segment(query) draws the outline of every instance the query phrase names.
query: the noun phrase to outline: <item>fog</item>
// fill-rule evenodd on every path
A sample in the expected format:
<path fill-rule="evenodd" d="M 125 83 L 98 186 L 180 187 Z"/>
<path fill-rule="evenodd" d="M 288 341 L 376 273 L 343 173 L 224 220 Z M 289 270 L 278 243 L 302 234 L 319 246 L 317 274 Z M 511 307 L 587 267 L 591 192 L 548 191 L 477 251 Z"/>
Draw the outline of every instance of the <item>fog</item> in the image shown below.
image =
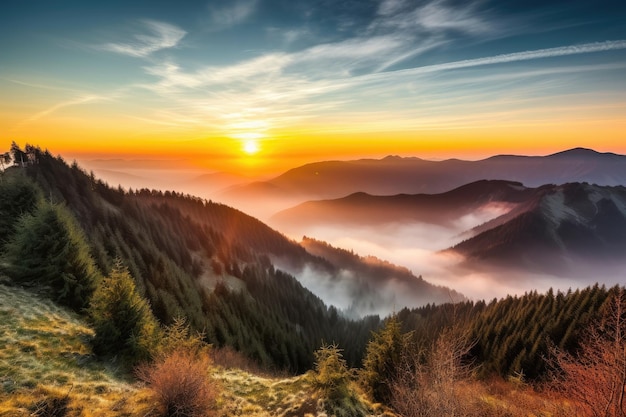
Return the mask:
<path fill-rule="evenodd" d="M 386 224 L 373 226 L 353 225 L 319 226 L 311 223 L 282 225 L 267 219 L 277 211 L 301 202 L 296 196 L 287 199 L 263 198 L 261 205 L 258 196 L 254 195 L 247 201 L 222 201 L 258 218 L 297 241 L 305 235 L 328 243 L 338 248 L 350 250 L 361 256 L 373 256 L 408 269 L 431 284 L 448 287 L 474 300 L 499 298 L 535 290 L 544 292 L 550 289 L 565 291 L 598 283 L 608 285 L 623 284 L 626 276 L 626 262 L 610 265 L 603 263 L 590 264 L 576 259 L 554 259 L 569 265 L 572 273 L 560 276 L 538 273 L 520 269 L 488 267 L 484 265 L 469 265 L 462 256 L 445 250 L 472 236 L 471 229 L 512 210 L 513 205 L 504 203 L 490 203 L 471 213 L 449 221 L 444 225 L 417 223 Z M 308 288 L 327 302 L 345 311 L 348 315 L 361 316 L 368 314 L 386 315 L 405 306 L 414 307 L 433 301 L 427 297 L 420 297 L 405 290 L 404 284 L 393 280 L 383 281 L 356 276 L 352 271 L 342 270 L 332 276 L 309 266 L 299 270 L 292 270 L 278 261 L 277 266 L 293 274 Z M 220 200 L 224 190 L 243 181 L 242 177 L 202 171 L 189 167 L 184 168 L 184 162 L 105 160 L 95 160 L 84 163 L 84 167 L 114 186 L 120 184 L 126 188 L 140 188 L 175 189 L 209 199 Z"/>
<path fill-rule="evenodd" d="M 329 227 L 313 226 L 306 228 L 300 236 L 292 235 L 297 240 L 304 235 L 325 241 L 336 247 L 351 250 L 362 256 L 372 255 L 408 269 L 431 284 L 449 287 L 474 300 L 500 298 L 510 295 L 520 295 L 530 291 L 544 292 L 551 288 L 563 291 L 585 287 L 598 282 L 607 286 L 623 283 L 626 275 L 626 263 L 611 265 L 590 264 L 576 259 L 554 260 L 560 262 L 568 263 L 573 273 L 560 276 L 535 272 L 514 268 L 497 267 L 482 265 L 468 265 L 462 255 L 445 250 L 467 237 L 466 231 L 488 220 L 483 213 L 462 218 L 455 222 L 454 228 L 425 224 L 391 224 L 379 227 Z M 354 296 L 339 288 L 324 287 L 310 270 L 302 276 L 303 283 L 322 298 L 338 306 L 347 305 L 346 297 Z M 414 307 L 429 300 L 412 300 L 402 296 L 402 289 L 390 287 L 381 294 L 382 310 L 389 312 L 406 306 Z M 397 303 L 390 306 L 390 302 Z"/>
<path fill-rule="evenodd" d="M 335 306 L 349 317 L 357 318 L 375 314 L 385 316 L 391 313 L 397 301 L 393 291 L 372 288 L 364 282 L 355 280 L 355 275 L 352 271 L 342 270 L 335 276 L 306 266 L 303 270 L 291 271 L 306 288 L 323 299 L 326 304 Z"/>
<path fill-rule="evenodd" d="M 278 260 L 273 260 L 276 267 L 295 275 L 300 283 L 322 299 L 326 304 L 335 306 L 348 317 L 359 318 L 368 315 L 375 315 L 386 316 L 404 307 L 416 307 L 435 302 L 462 301 L 462 297 L 457 294 L 438 288 L 439 293 L 433 296 L 426 293 L 420 294 L 416 292 L 415 287 L 408 286 L 406 281 L 396 279 L 392 276 L 380 277 L 382 279 L 375 280 L 371 277 L 351 270 L 341 269 L 335 274 L 320 270 L 311 265 L 307 265 L 303 268 L 295 269 L 286 263 L 282 263 Z"/>

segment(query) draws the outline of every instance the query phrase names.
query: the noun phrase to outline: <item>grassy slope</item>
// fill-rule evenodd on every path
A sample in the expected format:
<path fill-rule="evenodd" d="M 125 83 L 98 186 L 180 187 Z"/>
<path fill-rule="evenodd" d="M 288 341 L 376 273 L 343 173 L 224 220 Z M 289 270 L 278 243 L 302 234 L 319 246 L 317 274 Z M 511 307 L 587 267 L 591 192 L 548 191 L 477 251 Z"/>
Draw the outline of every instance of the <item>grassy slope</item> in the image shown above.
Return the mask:
<path fill-rule="evenodd" d="M 32 293 L 21 289 L 0 284 L 0 346 L 4 347 L 0 351 L 0 416 L 28 416 L 37 408 L 36 403 L 52 397 L 70 397 L 70 415 L 79 415 L 81 411 L 83 416 L 131 415 L 132 411 L 146 407 L 147 393 L 124 378 L 113 366 L 104 364 L 94 359 L 87 342 L 93 331 L 81 321 L 78 315 Z"/>
<path fill-rule="evenodd" d="M 149 391 L 116 369 L 114 365 L 100 362 L 91 355 L 88 339 L 94 333 L 79 316 L 32 292 L 0 283 L 0 378 L 0 416 L 30 416 L 46 399 L 70 396 L 69 416 L 148 416 L 152 407 Z M 325 416 L 324 407 L 308 375 L 282 379 L 256 376 L 240 370 L 226 370 L 216 369 L 213 376 L 223 389 L 218 402 L 221 415 L 264 416 Z M 360 415 L 384 416 L 383 408 L 361 400 L 349 407 Z"/>
<path fill-rule="evenodd" d="M 327 415 L 348 416 L 391 417 L 395 416 L 379 404 L 371 404 L 361 396 L 354 402 L 346 399 L 339 404 L 328 406 L 316 391 L 311 376 L 307 374 L 297 377 L 281 379 L 261 377 L 237 370 L 221 370 L 214 375 L 223 389 L 221 409 L 224 414 L 230 416 L 245 416 L 258 417 L 281 416 L 326 417 Z M 328 408 L 333 409 L 332 413 L 326 412 Z"/>

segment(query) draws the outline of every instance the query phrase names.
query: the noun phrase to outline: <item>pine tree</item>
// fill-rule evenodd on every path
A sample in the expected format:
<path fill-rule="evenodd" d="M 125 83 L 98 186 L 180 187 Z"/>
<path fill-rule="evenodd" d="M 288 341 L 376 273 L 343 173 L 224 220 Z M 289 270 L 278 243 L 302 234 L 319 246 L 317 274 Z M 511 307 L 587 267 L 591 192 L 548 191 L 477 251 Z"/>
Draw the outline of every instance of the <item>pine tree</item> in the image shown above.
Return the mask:
<path fill-rule="evenodd" d="M 392 382 L 397 372 L 396 372 L 402 358 L 402 353 L 406 343 L 406 338 L 401 332 L 401 324 L 395 315 L 387 320 L 384 327 L 378 332 L 373 334 L 373 338 L 368 343 L 363 363 L 363 368 L 361 372 L 361 380 L 366 389 L 376 401 L 388 403 L 391 397 L 390 383 Z"/>
<path fill-rule="evenodd" d="M 338 399 L 346 397 L 350 395 L 348 386 L 352 375 L 342 354 L 342 350 L 335 344 L 330 345 L 324 344 L 314 353 L 315 361 L 315 381 L 317 385 L 329 399 Z"/>
<path fill-rule="evenodd" d="M 25 214 L 30 214 L 37 208 L 37 202 L 40 198 L 40 191 L 32 182 L 28 181 L 24 176 L 16 176 L 0 183 L 0 248 L 13 235 L 16 226 L 20 217 Z"/>
<path fill-rule="evenodd" d="M 114 356 L 119 355 L 131 363 L 149 359 L 152 353 L 156 351 L 161 336 L 159 327 L 146 300 L 140 296 L 136 289 L 135 284 L 128 270 L 118 262 L 110 275 L 103 280 L 94 294 L 89 310 L 89 314 L 95 330 L 95 336 L 92 342 L 95 354 L 106 356 Z"/>
<path fill-rule="evenodd" d="M 15 236 L 6 246 L 4 267 L 6 274 L 15 281 L 25 285 L 49 287 L 56 301 L 77 311 L 86 307 L 99 279 L 99 274 L 90 255 L 86 239 L 69 212 L 61 206 L 41 202 L 33 214 L 22 217 L 16 226 Z"/>

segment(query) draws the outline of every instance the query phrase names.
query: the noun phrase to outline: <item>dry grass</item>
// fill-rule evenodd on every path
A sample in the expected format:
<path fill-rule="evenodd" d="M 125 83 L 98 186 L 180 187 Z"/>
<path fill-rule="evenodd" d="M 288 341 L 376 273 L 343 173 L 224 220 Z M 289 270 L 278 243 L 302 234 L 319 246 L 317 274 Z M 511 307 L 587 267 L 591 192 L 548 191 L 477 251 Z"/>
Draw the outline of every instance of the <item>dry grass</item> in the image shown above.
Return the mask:
<path fill-rule="evenodd" d="M 155 416 L 153 393 L 119 371 L 114 364 L 105 364 L 92 357 L 88 342 L 93 332 L 77 315 L 29 292 L 0 284 L 0 393 L 0 417 L 29 416 L 33 415 L 63 417 Z M 236 368 L 245 367 L 245 359 L 224 351 L 219 365 L 229 366 L 211 368 L 213 380 L 220 386 L 220 392 L 215 401 L 221 416 L 279 417 L 296 416 L 304 417 L 357 416 L 394 416 L 384 406 L 370 403 L 353 384 L 349 388 L 355 394 L 344 404 L 335 402 L 331 405 L 317 387 L 314 376 L 310 374 L 288 378 L 256 375 Z M 460 401 L 475 410 L 481 410 L 482 416 L 533 416 L 558 417 L 568 415 L 567 402 L 535 391 L 521 382 L 496 380 L 487 383 L 462 381 L 455 383 L 454 391 Z"/>
<path fill-rule="evenodd" d="M 327 401 L 316 388 L 314 377 L 310 374 L 289 378 L 280 379 L 256 376 L 242 371 L 232 369 L 230 370 L 220 370 L 214 374 L 214 378 L 219 381 L 223 389 L 222 397 L 218 400 L 224 416 L 277 417 L 326 417 L 332 415 L 327 413 Z M 371 404 L 362 395 L 358 395 L 358 404 L 350 406 L 346 410 L 356 410 L 358 414 L 351 414 L 355 416 L 370 416 L 375 417 L 394 416 L 379 404 Z M 338 416 L 343 415 L 337 412 Z"/>
<path fill-rule="evenodd" d="M 260 375 L 280 377 L 284 377 L 287 375 L 283 372 L 271 372 L 266 369 L 264 369 L 258 364 L 239 352 L 230 347 L 226 346 L 219 348 L 212 348 L 210 351 L 211 358 L 215 366 L 228 370 L 229 369 L 236 369 L 245 371 L 249 373 Z"/>
<path fill-rule="evenodd" d="M 87 343 L 93 332 L 76 314 L 30 292 L 0 284 L 0 385 L 0 417 L 29 416 L 36 412 L 43 416 L 67 417 L 156 416 L 153 392 L 120 372 L 113 364 L 105 364 L 95 359 Z M 326 416 L 325 401 L 319 394 L 312 376 L 306 375 L 290 378 L 271 376 L 260 376 L 238 369 L 225 369 L 219 366 L 211 369 L 214 381 L 219 384 L 221 391 L 215 402 L 221 416 Z M 221 365 L 252 369 L 256 368 L 234 352 L 223 351 L 216 354 Z M 367 411 L 360 415 L 384 416 L 382 406 L 372 405 L 360 396 L 358 408 Z"/>
<path fill-rule="evenodd" d="M 55 405 L 61 408 L 61 399 L 66 398 L 64 416 L 93 416 L 130 415 L 146 405 L 147 395 L 137 386 L 129 382 L 112 366 L 106 366 L 94 359 L 89 348 L 88 341 L 93 333 L 74 313 L 25 290 L 0 284 L 0 372 L 0 416 L 28 416 L 37 412 L 41 415 L 61 415 L 51 413 Z"/>

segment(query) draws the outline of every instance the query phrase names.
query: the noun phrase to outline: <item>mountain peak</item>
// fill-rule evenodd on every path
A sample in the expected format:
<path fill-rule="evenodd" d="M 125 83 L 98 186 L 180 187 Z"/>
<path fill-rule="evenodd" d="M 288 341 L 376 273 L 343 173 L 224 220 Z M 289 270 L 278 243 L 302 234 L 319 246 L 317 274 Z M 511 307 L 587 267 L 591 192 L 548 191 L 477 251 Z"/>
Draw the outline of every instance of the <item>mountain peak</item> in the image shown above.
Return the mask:
<path fill-rule="evenodd" d="M 603 153 L 596 151 L 592 149 L 580 147 L 574 148 L 552 154 L 551 154 L 546 157 L 551 158 L 595 158 L 605 156 L 619 156 L 613 153 Z"/>

